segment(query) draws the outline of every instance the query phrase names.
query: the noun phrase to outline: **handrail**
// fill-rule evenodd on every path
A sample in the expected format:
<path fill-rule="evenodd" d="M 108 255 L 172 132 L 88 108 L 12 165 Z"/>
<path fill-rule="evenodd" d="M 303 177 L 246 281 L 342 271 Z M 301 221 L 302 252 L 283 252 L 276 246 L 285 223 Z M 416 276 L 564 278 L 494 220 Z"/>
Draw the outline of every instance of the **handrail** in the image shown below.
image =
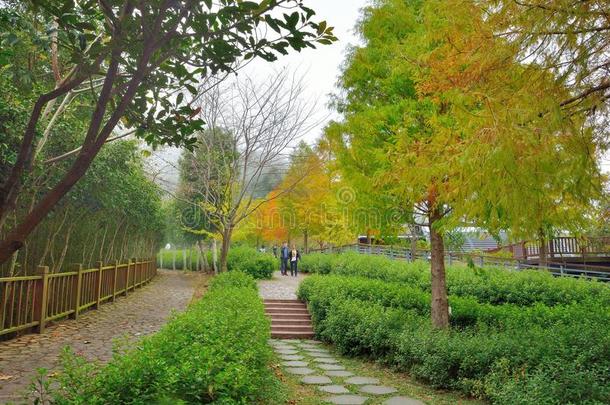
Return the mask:
<path fill-rule="evenodd" d="M 46 324 L 50 321 L 69 316 L 77 320 L 80 312 L 87 308 L 98 308 L 102 303 L 114 301 L 119 294 L 127 295 L 127 292 L 148 282 L 157 275 L 156 259 L 146 260 L 130 259 L 127 263 L 102 266 L 101 262 L 93 269 L 83 269 L 81 265 L 76 265 L 76 271 L 51 274 L 47 266 L 38 266 L 38 275 L 0 278 L 0 336 L 32 328 L 40 333 L 44 332 Z"/>

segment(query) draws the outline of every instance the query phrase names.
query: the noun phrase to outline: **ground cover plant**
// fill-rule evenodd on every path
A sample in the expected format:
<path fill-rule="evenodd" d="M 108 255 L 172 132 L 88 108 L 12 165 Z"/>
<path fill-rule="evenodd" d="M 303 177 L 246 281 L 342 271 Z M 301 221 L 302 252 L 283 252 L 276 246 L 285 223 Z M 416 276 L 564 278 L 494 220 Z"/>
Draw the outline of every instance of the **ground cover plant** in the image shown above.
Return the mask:
<path fill-rule="evenodd" d="M 607 285 L 580 280 L 559 279 L 529 272 L 515 273 L 499 269 L 472 270 L 453 267 L 448 270 L 451 314 L 449 330 L 439 330 L 432 327 L 430 321 L 430 295 L 426 281 L 427 271 L 419 264 L 396 263 L 388 259 L 349 255 L 311 259 L 311 268 L 329 268 L 323 261 L 331 261 L 330 275 L 315 275 L 302 281 L 298 296 L 308 301 L 316 332 L 321 339 L 334 343 L 342 353 L 374 357 L 436 387 L 454 389 L 500 404 L 525 404 L 608 403 L 610 399 L 610 308 L 607 299 Z M 521 286 L 530 286 L 522 291 L 517 291 Z"/>
<path fill-rule="evenodd" d="M 106 404 L 191 403 L 268 403 L 273 395 L 276 382 L 269 366 L 272 354 L 267 343 L 269 336 L 269 322 L 264 314 L 263 304 L 257 294 L 256 285 L 252 277 L 239 272 L 231 272 L 216 277 L 210 282 L 209 290 L 202 299 L 190 306 L 186 312 L 176 316 L 157 333 L 142 340 L 137 348 L 116 354 L 106 366 L 100 367 L 77 356 L 67 355 L 65 361 L 65 370 L 57 378 L 61 388 L 53 392 L 53 400 L 58 403 Z"/>

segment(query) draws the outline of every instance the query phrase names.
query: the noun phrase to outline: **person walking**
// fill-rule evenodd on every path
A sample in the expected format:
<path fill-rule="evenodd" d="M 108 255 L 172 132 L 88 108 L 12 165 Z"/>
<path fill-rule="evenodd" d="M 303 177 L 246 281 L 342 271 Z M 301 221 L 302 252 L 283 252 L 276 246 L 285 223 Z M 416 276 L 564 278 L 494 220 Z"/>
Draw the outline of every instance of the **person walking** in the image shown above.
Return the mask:
<path fill-rule="evenodd" d="M 286 274 L 287 276 L 287 271 L 290 251 L 286 242 L 284 242 L 280 250 L 281 270 L 281 274 L 285 276 Z"/>
<path fill-rule="evenodd" d="M 278 248 L 276 244 L 274 243 L 272 247 L 272 251 L 275 258 L 277 259 L 278 257 Z"/>
<path fill-rule="evenodd" d="M 301 259 L 299 251 L 296 248 L 294 244 L 290 252 L 290 266 L 291 276 L 297 277 L 298 273 L 298 261 Z"/>

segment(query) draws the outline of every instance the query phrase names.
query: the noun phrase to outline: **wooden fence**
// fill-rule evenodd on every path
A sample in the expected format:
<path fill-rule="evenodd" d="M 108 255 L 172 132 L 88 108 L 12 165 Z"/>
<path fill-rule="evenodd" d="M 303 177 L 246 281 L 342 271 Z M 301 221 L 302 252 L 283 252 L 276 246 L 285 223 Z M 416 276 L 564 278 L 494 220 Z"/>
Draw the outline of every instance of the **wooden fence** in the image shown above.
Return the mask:
<path fill-rule="evenodd" d="M 83 269 L 81 265 L 74 265 L 74 271 L 50 274 L 48 266 L 39 266 L 37 276 L 0 278 L 0 335 L 11 333 L 32 328 L 41 334 L 48 322 L 65 317 L 78 318 L 80 312 L 92 308 L 97 309 L 102 303 L 114 301 L 118 295 L 124 295 L 151 280 L 157 274 L 156 260 L 142 260 L 132 259 L 128 263 L 103 266 L 100 261 L 95 269 Z"/>

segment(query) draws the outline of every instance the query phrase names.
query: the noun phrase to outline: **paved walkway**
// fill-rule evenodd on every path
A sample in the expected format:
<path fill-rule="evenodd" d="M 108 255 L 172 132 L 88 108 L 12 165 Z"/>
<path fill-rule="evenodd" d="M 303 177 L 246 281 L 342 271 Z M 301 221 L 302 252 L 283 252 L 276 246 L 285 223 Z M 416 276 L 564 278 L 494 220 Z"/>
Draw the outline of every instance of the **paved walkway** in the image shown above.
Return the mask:
<path fill-rule="evenodd" d="M 259 281 L 259 294 L 264 299 L 297 299 L 296 293 L 299 283 L 307 276 L 300 273 L 296 278 L 289 275 L 283 277 L 279 271 L 274 273 L 272 280 L 265 280 Z"/>
<path fill-rule="evenodd" d="M 384 384 L 378 379 L 366 376 L 356 375 L 341 364 L 341 358 L 334 355 L 317 340 L 271 339 L 270 344 L 282 361 L 282 367 L 284 372 L 298 376 L 302 384 L 315 386 L 320 392 L 326 402 L 333 404 L 359 405 L 373 402 L 388 405 L 425 405 L 417 399 L 401 395 L 396 388 Z M 259 281 L 259 293 L 265 299 L 297 299 L 296 291 L 300 282 L 305 276 L 301 275 L 298 277 L 282 276 L 278 273 L 274 274 L 273 280 Z"/>
<path fill-rule="evenodd" d="M 8 341 L 0 342 L 0 403 L 23 398 L 22 393 L 28 386 L 37 368 L 52 370 L 58 367 L 59 356 L 65 346 L 71 346 L 73 350 L 91 360 L 107 361 L 111 358 L 113 338 L 125 338 L 131 342 L 160 329 L 174 309 L 182 311 L 190 301 L 201 275 L 194 273 L 185 273 L 160 270 L 157 278 L 140 289 L 129 293 L 127 297 L 118 298 L 114 304 L 104 304 L 97 310 L 89 311 L 81 315 L 78 321 L 66 320 L 47 327 L 44 334 L 30 334 Z"/>

